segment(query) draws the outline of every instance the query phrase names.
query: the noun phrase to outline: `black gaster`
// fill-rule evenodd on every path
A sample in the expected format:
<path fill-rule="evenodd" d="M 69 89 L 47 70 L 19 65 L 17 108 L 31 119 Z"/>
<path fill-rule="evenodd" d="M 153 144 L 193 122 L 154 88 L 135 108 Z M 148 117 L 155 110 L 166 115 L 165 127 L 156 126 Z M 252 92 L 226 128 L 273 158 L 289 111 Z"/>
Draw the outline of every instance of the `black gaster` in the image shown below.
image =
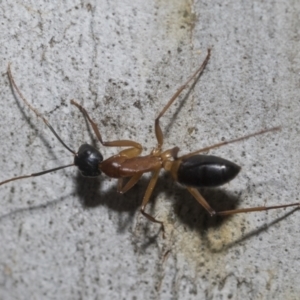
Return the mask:
<path fill-rule="evenodd" d="M 184 185 L 188 186 L 201 188 L 202 187 L 217 187 L 226 183 L 232 180 L 240 171 L 241 167 L 230 161 L 214 156 L 199 155 L 195 155 L 182 160 L 182 161 L 179 167 L 177 175 L 178 182 Z"/>
<path fill-rule="evenodd" d="M 99 164 L 103 161 L 103 157 L 99 151 L 95 148 L 92 146 L 88 144 L 85 144 L 81 145 L 74 159 L 74 163 L 79 169 L 82 175 L 88 177 L 95 177 L 100 176 L 101 172 L 99 168 Z"/>

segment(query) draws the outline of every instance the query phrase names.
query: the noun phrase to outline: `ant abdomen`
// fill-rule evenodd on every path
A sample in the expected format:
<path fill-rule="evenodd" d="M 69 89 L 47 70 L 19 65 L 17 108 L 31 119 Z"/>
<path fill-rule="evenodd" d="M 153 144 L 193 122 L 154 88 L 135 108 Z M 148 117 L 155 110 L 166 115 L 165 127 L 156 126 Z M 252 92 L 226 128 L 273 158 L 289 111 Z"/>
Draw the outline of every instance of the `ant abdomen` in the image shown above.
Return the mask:
<path fill-rule="evenodd" d="M 200 155 L 193 155 L 193 156 L 182 159 L 181 163 L 178 169 L 177 178 L 178 182 L 184 185 L 188 186 L 201 188 L 204 187 L 217 187 L 222 185 L 232 180 L 240 171 L 241 167 L 232 162 L 219 157 L 214 156 Z"/>

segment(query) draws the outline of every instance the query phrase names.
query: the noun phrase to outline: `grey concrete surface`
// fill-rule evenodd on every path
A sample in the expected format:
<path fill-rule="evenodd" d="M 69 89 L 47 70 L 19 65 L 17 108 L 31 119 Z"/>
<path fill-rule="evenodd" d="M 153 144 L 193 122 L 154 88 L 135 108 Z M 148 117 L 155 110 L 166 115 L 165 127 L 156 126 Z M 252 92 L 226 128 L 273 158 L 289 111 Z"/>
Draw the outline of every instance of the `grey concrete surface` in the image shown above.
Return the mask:
<path fill-rule="evenodd" d="M 0 94 L 1 180 L 58 166 L 72 162 L 72 155 L 62 147 L 44 124 L 13 95 L 6 72 L 10 61 L 14 78 L 28 101 L 46 117 L 67 144 L 76 149 L 84 142 L 95 142 L 106 158 L 118 150 L 99 146 L 79 111 L 70 104 L 70 99 L 77 99 L 88 111 L 98 124 L 105 139 L 134 139 L 144 144 L 146 154 L 155 146 L 153 121 L 158 112 L 180 85 L 204 59 L 208 47 L 212 49 L 211 59 L 203 75 L 183 103 L 178 101 L 162 120 L 166 149 L 178 144 L 182 154 L 227 139 L 235 138 L 273 126 L 282 126 L 282 130 L 210 151 L 241 165 L 243 170 L 234 181 L 219 189 L 201 191 L 215 209 L 283 204 L 299 201 L 300 87 L 300 1 L 179 1 L 5 1 L 0 1 Z M 74 167 L 40 177 L 10 183 L 0 187 L 0 299 L 299 299 L 300 287 L 299 282 L 300 212 L 290 209 L 239 215 L 224 219 L 211 219 L 184 188 L 169 180 L 168 175 L 162 174 L 147 210 L 166 224 L 166 239 L 162 238 L 159 227 L 145 219 L 138 212 L 149 176 L 145 176 L 137 186 L 123 196 L 116 194 L 116 181 L 103 176 L 96 180 L 82 178 Z"/>

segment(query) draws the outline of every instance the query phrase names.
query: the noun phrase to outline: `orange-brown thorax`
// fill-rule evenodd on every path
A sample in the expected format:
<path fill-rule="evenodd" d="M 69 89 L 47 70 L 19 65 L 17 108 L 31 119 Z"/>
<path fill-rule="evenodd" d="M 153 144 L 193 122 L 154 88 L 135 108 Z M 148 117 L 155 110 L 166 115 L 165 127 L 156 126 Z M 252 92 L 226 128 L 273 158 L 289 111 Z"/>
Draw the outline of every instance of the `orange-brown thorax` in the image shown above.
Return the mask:
<path fill-rule="evenodd" d="M 115 155 L 103 161 L 99 166 L 100 170 L 108 176 L 113 178 L 130 177 L 135 175 L 139 173 L 143 173 L 150 172 L 158 168 L 162 168 L 162 160 L 160 156 L 151 156 L 153 155 L 141 156 L 132 158 L 128 158 L 123 156 Z"/>

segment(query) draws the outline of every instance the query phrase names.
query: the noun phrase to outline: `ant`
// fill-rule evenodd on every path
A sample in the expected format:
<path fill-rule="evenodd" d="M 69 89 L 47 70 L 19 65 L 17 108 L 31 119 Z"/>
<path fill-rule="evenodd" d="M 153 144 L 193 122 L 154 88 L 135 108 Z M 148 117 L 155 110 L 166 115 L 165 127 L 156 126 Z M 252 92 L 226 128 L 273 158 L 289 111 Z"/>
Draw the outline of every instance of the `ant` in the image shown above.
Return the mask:
<path fill-rule="evenodd" d="M 131 140 L 103 141 L 101 134 L 97 125 L 91 118 L 85 108 L 73 100 L 70 103 L 77 107 L 88 121 L 99 141 L 103 146 L 110 147 L 125 147 L 128 148 L 104 160 L 102 154 L 94 147 L 86 143 L 80 146 L 77 152 L 73 150 L 65 144 L 50 124 L 25 98 L 19 89 L 15 82 L 11 72 L 10 63 L 8 66 L 8 76 L 12 87 L 28 107 L 34 112 L 37 117 L 41 118 L 61 144 L 70 152 L 74 155 L 74 160 L 72 164 L 58 167 L 33 174 L 14 177 L 1 182 L 0 185 L 13 181 L 42 175 L 72 166 L 77 166 L 82 175 L 88 177 L 98 177 L 102 172 L 109 177 L 118 179 L 117 190 L 120 193 L 125 193 L 137 183 L 144 173 L 152 172 L 152 177 L 145 192 L 140 210 L 143 215 L 151 221 L 160 224 L 164 233 L 164 227 L 163 222 L 146 213 L 145 210 L 158 179 L 161 169 L 165 170 L 171 174 L 173 180 L 183 185 L 211 216 L 217 215 L 224 216 L 240 213 L 244 213 L 283 208 L 300 205 L 299 203 L 285 204 L 274 206 L 263 206 L 246 208 L 242 208 L 217 212 L 211 207 L 199 192 L 198 188 L 217 187 L 227 183 L 237 176 L 241 167 L 232 162 L 219 157 L 208 155 L 199 155 L 199 153 L 240 141 L 269 132 L 280 130 L 280 126 L 267 129 L 235 139 L 221 142 L 178 157 L 179 147 L 174 147 L 167 150 L 162 149 L 164 139 L 161 127 L 159 122 L 161 118 L 185 88 L 187 88 L 191 82 L 195 82 L 198 77 L 202 74 L 210 58 L 211 50 L 209 48 L 206 57 L 202 64 L 190 77 L 175 93 L 163 108 L 155 120 L 155 134 L 157 142 L 156 146 L 148 155 L 140 156 L 143 149 L 141 144 Z M 129 178 L 129 180 L 123 186 L 123 178 Z"/>

